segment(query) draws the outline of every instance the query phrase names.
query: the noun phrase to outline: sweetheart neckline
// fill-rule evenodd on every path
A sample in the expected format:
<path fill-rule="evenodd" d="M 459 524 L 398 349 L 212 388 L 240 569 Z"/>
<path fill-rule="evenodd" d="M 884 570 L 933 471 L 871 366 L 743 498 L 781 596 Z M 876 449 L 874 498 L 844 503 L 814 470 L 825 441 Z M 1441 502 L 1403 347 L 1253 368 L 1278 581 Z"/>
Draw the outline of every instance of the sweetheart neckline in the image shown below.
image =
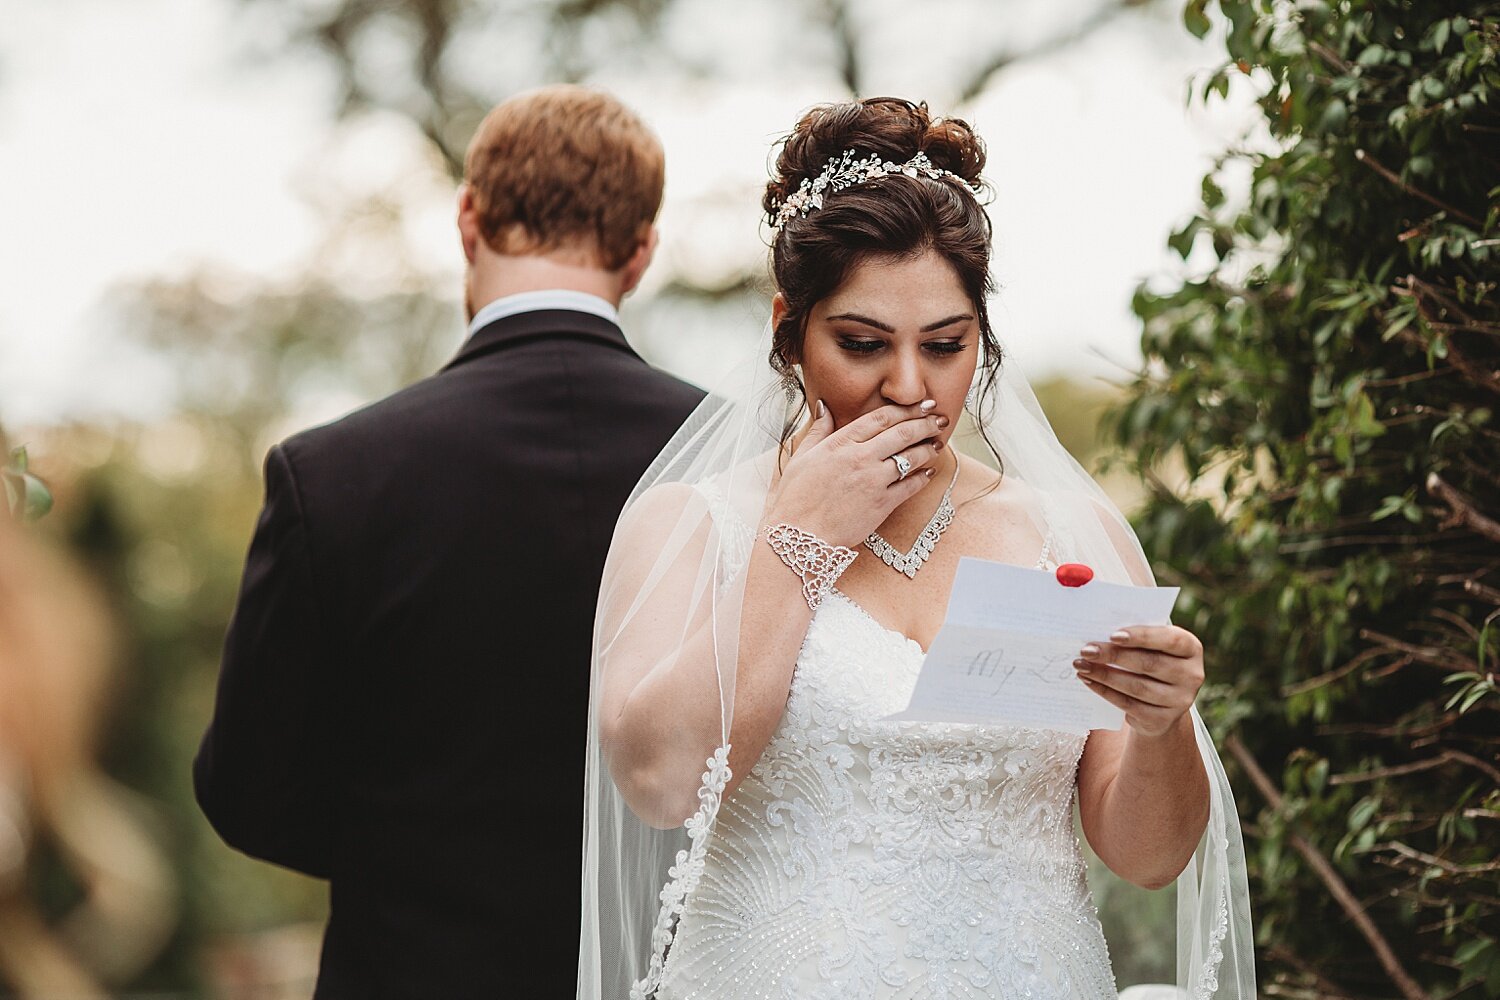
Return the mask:
<path fill-rule="evenodd" d="M 930 648 L 925 648 L 915 639 L 903 632 L 884 624 L 857 601 L 835 586 L 830 588 L 829 592 L 838 596 L 855 611 L 878 629 L 902 640 L 910 646 L 914 646 L 924 657 L 930 652 Z M 1037 563 L 1031 568 L 1038 569 L 1045 569 L 1053 542 L 1053 533 L 1049 530 L 1043 540 L 1043 545 Z"/>
<path fill-rule="evenodd" d="M 904 641 L 908 646 L 913 647 L 924 657 L 928 654 L 929 650 L 924 648 L 918 641 L 903 632 L 884 624 L 877 619 L 857 601 L 836 587 L 832 587 L 829 592 L 839 597 L 860 616 L 881 631 Z"/>

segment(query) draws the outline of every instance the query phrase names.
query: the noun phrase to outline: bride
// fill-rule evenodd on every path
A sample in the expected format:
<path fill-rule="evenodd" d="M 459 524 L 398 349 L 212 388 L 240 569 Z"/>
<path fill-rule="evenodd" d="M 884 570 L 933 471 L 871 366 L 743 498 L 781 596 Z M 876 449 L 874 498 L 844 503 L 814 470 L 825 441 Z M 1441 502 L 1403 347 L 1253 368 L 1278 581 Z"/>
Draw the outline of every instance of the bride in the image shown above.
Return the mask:
<path fill-rule="evenodd" d="M 1093 850 L 1119 876 L 1150 889 L 1177 883 L 1180 996 L 1242 1000 L 1255 996 L 1243 853 L 1228 784 L 1193 703 L 1204 677 L 1203 647 L 1186 629 L 1131 624 L 1080 646 L 1077 681 L 1125 712 L 1124 729 L 1083 735 L 1012 727 L 881 721 L 905 707 L 925 652 L 941 625 L 960 556 L 1052 570 L 1061 562 L 1086 562 L 1100 579 L 1148 586 L 1153 578 L 1129 525 L 1057 442 L 1023 380 L 1004 359 L 986 313 L 991 230 L 979 199 L 983 146 L 964 121 L 931 119 L 924 104 L 874 99 L 813 109 L 785 140 L 763 202 L 773 229 L 772 264 L 776 288 L 766 356 L 702 405 L 650 469 L 620 519 L 605 571 L 595 630 L 579 998 L 1095 998 L 1116 996 L 1107 948 L 1085 880 L 1073 809 Z M 964 427 L 988 463 L 961 453 L 953 435 Z"/>

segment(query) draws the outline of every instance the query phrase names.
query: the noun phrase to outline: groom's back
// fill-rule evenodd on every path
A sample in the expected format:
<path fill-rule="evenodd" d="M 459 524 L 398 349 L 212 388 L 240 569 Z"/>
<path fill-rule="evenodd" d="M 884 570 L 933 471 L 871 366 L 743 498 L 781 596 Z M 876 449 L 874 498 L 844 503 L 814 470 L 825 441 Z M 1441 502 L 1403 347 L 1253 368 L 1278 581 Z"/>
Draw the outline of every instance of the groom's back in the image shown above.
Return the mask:
<path fill-rule="evenodd" d="M 359 412 L 274 447 L 266 460 L 266 494 L 226 643 L 214 714 L 193 771 L 199 803 L 225 841 L 250 855 L 331 881 L 332 906 L 317 994 L 320 1000 L 452 1000 L 573 995 L 578 944 L 584 756 L 593 607 L 614 522 L 631 488 L 701 397 L 697 390 L 648 367 L 625 343 L 614 311 L 651 261 L 665 173 L 661 144 L 636 114 L 605 93 L 562 85 L 515 96 L 486 115 L 467 151 L 456 219 L 472 327 L 458 358 L 440 373 Z"/>
<path fill-rule="evenodd" d="M 295 535 L 306 570 L 282 586 L 255 586 L 256 548 L 225 655 L 225 685 L 237 671 L 261 671 L 271 655 L 298 659 L 270 669 L 299 671 L 280 716 L 288 752 L 279 787 L 260 797 L 240 794 L 245 781 L 255 786 L 268 761 L 241 759 L 245 746 L 206 740 L 199 773 L 204 807 L 229 842 L 259 856 L 331 878 L 333 902 L 318 996 L 458 998 L 570 993 L 576 956 L 583 768 L 592 618 L 598 583 L 615 519 L 636 480 L 701 397 L 700 391 L 650 368 L 629 350 L 613 323 L 583 312 L 527 312 L 484 327 L 446 371 L 340 421 L 291 438 L 268 459 L 267 518 L 278 499 L 295 508 L 282 539 Z M 267 637 L 272 608 L 303 601 L 297 636 Z"/>
<path fill-rule="evenodd" d="M 478 356 L 353 420 L 288 445 L 317 453 L 323 467 L 308 503 L 328 497 L 334 590 L 347 595 L 350 649 L 345 678 L 349 766 L 344 809 L 348 825 L 334 837 L 350 871 L 333 871 L 334 914 L 324 975 L 334 987 L 346 974 L 380 988 L 390 977 L 366 979 L 378 965 L 433 985 L 432 997 L 505 996 L 533 977 L 550 992 L 569 993 L 576 950 L 583 769 L 591 634 L 598 583 L 616 516 L 642 472 L 702 395 L 649 368 L 632 354 L 569 330 Z M 570 327 L 604 325 L 592 317 L 570 314 Z"/>

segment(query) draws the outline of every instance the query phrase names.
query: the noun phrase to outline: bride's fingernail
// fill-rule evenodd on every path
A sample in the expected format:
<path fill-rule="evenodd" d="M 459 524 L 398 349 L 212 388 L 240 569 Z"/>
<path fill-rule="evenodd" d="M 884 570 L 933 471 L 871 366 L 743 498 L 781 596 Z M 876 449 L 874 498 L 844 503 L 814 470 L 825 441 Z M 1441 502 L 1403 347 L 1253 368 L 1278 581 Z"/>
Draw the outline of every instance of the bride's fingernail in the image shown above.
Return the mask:
<path fill-rule="evenodd" d="M 817 418 L 822 419 L 826 413 L 826 407 L 823 401 L 819 400 L 817 403 Z"/>
<path fill-rule="evenodd" d="M 921 411 L 925 413 L 935 409 L 937 402 L 931 399 L 928 399 L 921 402 L 920 407 Z"/>
<path fill-rule="evenodd" d="M 930 479 L 935 473 L 935 469 L 927 468 L 923 470 L 925 475 Z"/>
<path fill-rule="evenodd" d="M 1082 646 L 1081 652 L 1084 657 L 1092 657 L 1098 655 L 1100 651 L 1098 646 L 1091 644 Z"/>
<path fill-rule="evenodd" d="M 1130 638 L 1129 632 L 1124 630 L 1117 630 L 1110 635 L 1110 639 L 1115 642 L 1128 642 Z"/>
<path fill-rule="evenodd" d="M 944 446 L 944 442 L 940 439 L 934 439 L 933 446 L 935 451 L 941 451 Z"/>
<path fill-rule="evenodd" d="M 938 416 L 936 419 L 936 423 L 939 428 L 946 427 L 949 423 L 949 419 L 943 416 Z"/>

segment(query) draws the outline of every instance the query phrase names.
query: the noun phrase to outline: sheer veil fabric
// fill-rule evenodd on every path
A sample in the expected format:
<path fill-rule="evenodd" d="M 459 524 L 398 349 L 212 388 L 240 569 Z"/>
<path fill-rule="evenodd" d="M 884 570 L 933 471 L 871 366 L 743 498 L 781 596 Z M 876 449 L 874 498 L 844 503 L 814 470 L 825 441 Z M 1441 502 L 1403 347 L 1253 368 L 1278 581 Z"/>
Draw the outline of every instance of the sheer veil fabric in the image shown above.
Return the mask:
<path fill-rule="evenodd" d="M 578 998 L 582 1000 L 642 1000 L 657 994 L 678 918 L 701 876 L 727 780 L 743 596 L 742 572 L 777 474 L 781 431 L 787 418 L 807 419 L 766 362 L 772 338 L 767 328 L 753 353 L 691 416 L 639 482 L 619 521 L 604 572 L 595 626 L 588 742 Z M 1152 576 L 1134 532 L 1103 491 L 1059 443 L 1023 375 L 1009 359 L 970 412 L 999 452 L 1005 476 L 1021 482 L 1039 538 L 1051 531 L 1058 561 L 1088 563 L 1102 580 L 1147 585 Z M 1197 740 L 1212 796 L 1209 824 L 1191 862 L 1177 881 L 1178 993 L 1193 1000 L 1250 1000 L 1256 993 L 1243 845 L 1231 789 L 1205 726 L 1193 709 Z M 646 708 L 653 725 L 627 729 L 618 723 L 623 707 Z"/>

